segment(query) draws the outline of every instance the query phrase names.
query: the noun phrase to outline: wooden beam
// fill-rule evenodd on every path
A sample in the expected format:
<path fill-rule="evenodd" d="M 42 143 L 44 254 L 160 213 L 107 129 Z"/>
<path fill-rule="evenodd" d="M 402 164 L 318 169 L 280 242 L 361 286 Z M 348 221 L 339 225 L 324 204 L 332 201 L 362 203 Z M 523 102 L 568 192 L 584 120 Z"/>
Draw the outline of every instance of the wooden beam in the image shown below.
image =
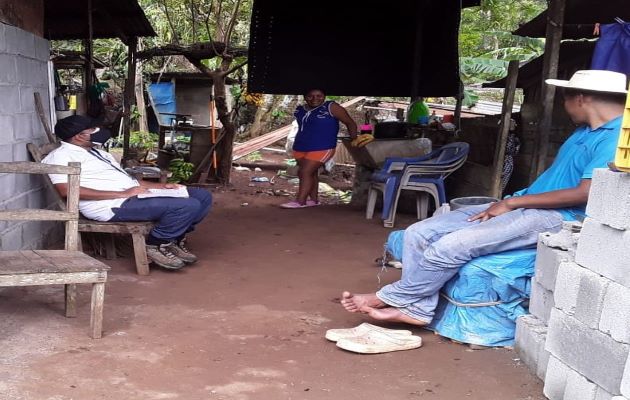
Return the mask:
<path fill-rule="evenodd" d="M 548 11 L 548 15 L 545 48 L 542 77 L 542 109 L 540 121 L 537 132 L 536 146 L 533 148 L 539 150 L 532 158 L 532 167 L 530 171 L 530 182 L 534 180 L 545 170 L 549 149 L 549 140 L 552 121 L 555 91 L 555 87 L 545 83 L 546 79 L 556 79 L 558 74 L 559 55 L 563 29 L 566 0 L 551 0 Z"/>
<path fill-rule="evenodd" d="M 136 36 L 129 39 L 128 47 L 127 78 L 125 83 L 124 98 L 123 125 L 123 135 L 124 139 L 123 146 L 123 163 L 129 159 L 129 145 L 131 126 L 131 111 L 135 103 L 135 88 L 136 66 L 136 53 L 138 40 Z"/>
<path fill-rule="evenodd" d="M 491 196 L 498 198 L 502 198 L 502 191 L 501 180 L 504 164 L 507 141 L 510 129 L 512 110 L 515 96 L 519 65 L 518 61 L 514 60 L 509 62 L 507 79 L 502 107 L 502 115 L 499 127 L 499 134 L 495 149 L 492 184 L 491 189 Z"/>

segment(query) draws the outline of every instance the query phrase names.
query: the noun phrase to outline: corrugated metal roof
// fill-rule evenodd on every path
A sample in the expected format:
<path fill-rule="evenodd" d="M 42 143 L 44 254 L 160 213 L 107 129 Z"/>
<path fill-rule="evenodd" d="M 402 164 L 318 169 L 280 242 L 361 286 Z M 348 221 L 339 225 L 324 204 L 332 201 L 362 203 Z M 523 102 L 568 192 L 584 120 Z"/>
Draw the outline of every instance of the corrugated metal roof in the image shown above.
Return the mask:
<path fill-rule="evenodd" d="M 137 37 L 156 36 L 155 32 L 139 4 L 136 0 L 92 0 L 93 38 Z M 51 40 L 85 39 L 89 38 L 88 29 L 88 17 L 87 0 L 44 0 L 44 36 Z"/>

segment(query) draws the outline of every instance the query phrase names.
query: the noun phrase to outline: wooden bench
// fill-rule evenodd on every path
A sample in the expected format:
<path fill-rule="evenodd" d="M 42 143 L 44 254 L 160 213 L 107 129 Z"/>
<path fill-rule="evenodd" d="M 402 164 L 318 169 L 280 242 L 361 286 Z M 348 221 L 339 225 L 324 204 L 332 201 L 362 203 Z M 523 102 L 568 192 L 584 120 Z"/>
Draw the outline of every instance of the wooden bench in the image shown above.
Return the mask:
<path fill-rule="evenodd" d="M 104 288 L 107 277 L 108 266 L 78 251 L 79 187 L 80 163 L 71 163 L 67 166 L 48 165 L 30 162 L 2 162 L 0 166 L 0 173 L 33 174 L 65 174 L 69 175 L 67 203 L 62 211 L 35 209 L 0 210 L 0 220 L 15 221 L 65 221 L 65 250 L 38 250 L 0 251 L 0 287 L 60 284 L 65 285 L 65 317 L 76 317 L 76 283 L 92 283 L 90 334 L 91 338 L 100 338 L 102 334 L 102 327 L 104 296 Z"/>
<path fill-rule="evenodd" d="M 127 234 L 131 235 L 132 239 L 136 270 L 138 275 L 149 275 L 149 263 L 146 252 L 146 246 L 145 237 L 155 225 L 151 222 L 142 221 L 140 222 L 103 222 L 83 218 L 79 219 L 78 232 L 102 233 L 109 234 Z M 28 142 L 27 148 L 34 161 L 39 162 L 49 153 L 53 150 L 60 146 L 58 143 L 46 144 L 42 146 L 38 146 Z M 65 203 L 47 175 L 45 181 L 55 199 L 60 209 L 64 211 Z M 114 236 L 112 236 L 104 244 L 106 253 L 108 259 L 116 258 L 116 250 L 114 244 Z"/>

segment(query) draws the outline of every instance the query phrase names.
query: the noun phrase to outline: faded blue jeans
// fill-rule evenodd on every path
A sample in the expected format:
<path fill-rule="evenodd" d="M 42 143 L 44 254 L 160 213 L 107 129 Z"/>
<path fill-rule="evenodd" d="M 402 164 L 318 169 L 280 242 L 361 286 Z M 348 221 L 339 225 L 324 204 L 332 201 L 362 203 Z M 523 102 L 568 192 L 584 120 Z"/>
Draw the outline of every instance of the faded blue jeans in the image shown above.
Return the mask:
<path fill-rule="evenodd" d="M 468 222 L 467 219 L 489 207 L 487 204 L 460 209 L 413 224 L 405 230 L 402 261 L 403 265 L 401 280 L 385 286 L 375 294 L 385 303 L 398 309 L 403 313 L 417 320 L 431 323 L 439 298 L 439 292 L 443 285 L 457 273 L 460 267 L 476 257 L 505 251 L 533 247 L 537 244 L 538 234 L 545 232 L 556 232 L 561 229 L 563 218 L 561 213 L 548 209 L 517 209 L 482 222 Z"/>
<path fill-rule="evenodd" d="M 212 205 L 212 196 L 206 189 L 187 188 L 190 198 L 180 198 L 160 197 L 140 199 L 134 196 L 128 199 L 118 208 L 111 209 L 115 214 L 110 221 L 114 222 L 143 221 L 153 221 L 157 224 L 151 231 L 147 239 L 147 244 L 154 245 L 181 240 L 186 233 L 191 232 L 198 223 L 202 221 L 209 212 Z"/>

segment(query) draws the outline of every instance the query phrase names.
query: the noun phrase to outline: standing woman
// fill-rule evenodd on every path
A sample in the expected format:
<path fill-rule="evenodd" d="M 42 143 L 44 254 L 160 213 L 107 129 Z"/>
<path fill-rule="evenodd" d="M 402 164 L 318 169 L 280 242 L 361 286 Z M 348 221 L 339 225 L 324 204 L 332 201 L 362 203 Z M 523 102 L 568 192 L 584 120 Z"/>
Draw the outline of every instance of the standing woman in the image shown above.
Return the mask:
<path fill-rule="evenodd" d="M 319 205 L 318 198 L 318 188 L 319 184 L 318 171 L 325 163 L 333 157 L 337 143 L 337 136 L 339 128 L 339 120 L 345 124 L 352 139 L 357 137 L 357 125 L 344 108 L 333 101 L 325 101 L 325 95 L 323 91 L 318 89 L 311 89 L 304 95 L 305 105 L 298 106 L 294 114 L 299 127 L 293 146 L 293 153 L 298 165 L 299 188 L 296 200 L 281 205 L 282 208 L 301 208 Z"/>

